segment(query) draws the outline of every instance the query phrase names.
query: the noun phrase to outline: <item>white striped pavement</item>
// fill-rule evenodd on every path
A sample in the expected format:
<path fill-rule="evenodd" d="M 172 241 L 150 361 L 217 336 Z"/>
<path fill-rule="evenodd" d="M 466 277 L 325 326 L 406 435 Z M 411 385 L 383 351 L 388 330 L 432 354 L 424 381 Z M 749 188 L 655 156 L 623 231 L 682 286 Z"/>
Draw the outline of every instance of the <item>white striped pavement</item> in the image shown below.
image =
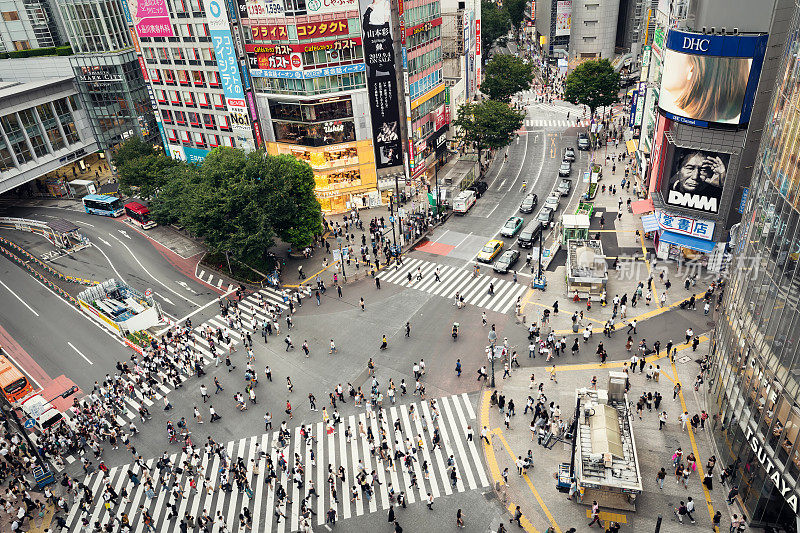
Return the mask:
<path fill-rule="evenodd" d="M 396 269 L 392 267 L 379 273 L 377 277 L 383 282 L 388 282 L 452 299 L 457 292 L 464 297 L 465 303 L 501 313 L 507 313 L 513 309 L 517 299 L 524 295 L 527 289 L 525 285 L 487 275 L 472 276 L 471 271 L 414 258 L 406 258 L 403 263 Z M 490 283 L 494 285 L 494 295 L 489 294 Z M 437 283 L 434 272 L 439 269 L 439 280 Z M 422 275 L 422 280 L 417 280 L 418 267 Z M 412 279 L 409 283 L 409 273 Z"/>
<path fill-rule="evenodd" d="M 266 459 L 256 451 L 268 453 L 277 467 L 277 431 L 231 441 L 224 445 L 231 463 L 241 456 L 247 466 L 247 476 L 253 497 L 238 489 L 232 479 L 233 491 L 219 491 L 220 457 L 206 455 L 201 448 L 195 449 L 201 458 L 197 492 L 188 487 L 191 476 L 185 471 L 175 477 L 158 475 L 152 459 L 145 464 L 153 476 L 156 497 L 146 497 L 143 482 L 136 488 L 127 475 L 129 467 L 142 479 L 142 471 L 135 463 L 116 466 L 109 471 L 108 481 L 118 494 L 124 486 L 131 496 L 127 504 L 121 500 L 108 511 L 102 506 L 104 481 L 102 472 L 94 472 L 83 481 L 93 490 L 94 502 L 89 507 L 90 524 L 99 521 L 103 524 L 127 512 L 134 532 L 146 531 L 138 506 L 143 505 L 153 518 L 156 532 L 177 529 L 178 520 L 188 511 L 196 519 L 203 509 L 213 516 L 220 512 L 227 530 L 232 533 L 242 532 L 237 518 L 245 505 L 252 511 L 254 531 L 294 532 L 300 528 L 300 502 L 309 493 L 308 480 L 314 480 L 318 497 L 309 499 L 311 508 L 318 514 L 315 523 L 324 525 L 327 509 L 336 508 L 338 520 L 384 511 L 390 506 L 388 487 L 391 482 L 396 494 L 405 490 L 409 503 L 424 502 L 429 491 L 436 500 L 439 496 L 490 486 L 476 442 L 467 439 L 467 425 L 476 426 L 473 407 L 467 395 L 461 394 L 434 399 L 436 417 L 429 402 L 393 405 L 383 409 L 383 424 L 391 454 L 396 448 L 415 457 L 411 467 L 417 478 L 417 489 L 411 485 L 409 473 L 400 457 L 390 469 L 377 452 L 372 456 L 367 437 L 358 431 L 359 423 L 371 428 L 378 446 L 380 441 L 379 420 L 363 413 L 347 416 L 332 435 L 321 434 L 324 426 L 320 421 L 306 426 L 315 430 L 313 441 L 307 445 L 296 427 L 284 453 L 291 469 L 295 454 L 304 459 L 302 488 L 284 473 L 279 477 L 291 500 L 282 502 L 281 509 L 287 518 L 276 523 L 274 487 L 265 484 Z M 359 470 L 359 460 L 368 474 L 375 469 L 378 478 L 372 499 L 367 503 L 364 493 L 359 489 L 359 499 L 351 503 L 351 490 Z M 327 481 L 328 463 L 336 473 L 339 465 L 345 466 L 345 483 L 335 479 L 339 502 L 334 502 Z M 179 518 L 168 518 L 173 482 L 184 489 L 184 495 L 177 503 Z M 78 505 L 74 505 L 67 516 L 67 531 L 79 531 L 83 515 Z M 454 488 L 451 484 L 447 460 L 451 455 L 454 460 L 458 480 Z M 438 427 L 442 438 L 442 447 L 434 450 L 432 440 L 434 427 Z M 173 465 L 181 465 L 188 456 L 184 453 L 172 453 Z M 207 493 L 201 480 L 209 476 L 213 492 Z M 348 442 L 344 435 L 346 424 L 353 428 L 353 438 Z M 413 443 L 416 453 L 406 448 L 407 437 Z M 221 523 L 215 522 L 212 533 L 223 530 Z M 429 474 L 427 480 L 421 466 L 426 461 Z M 253 464 L 259 464 L 259 475 L 254 474 Z M 394 425 L 399 420 L 401 430 L 396 432 Z M 315 455 L 315 465 L 311 460 L 312 450 Z"/>

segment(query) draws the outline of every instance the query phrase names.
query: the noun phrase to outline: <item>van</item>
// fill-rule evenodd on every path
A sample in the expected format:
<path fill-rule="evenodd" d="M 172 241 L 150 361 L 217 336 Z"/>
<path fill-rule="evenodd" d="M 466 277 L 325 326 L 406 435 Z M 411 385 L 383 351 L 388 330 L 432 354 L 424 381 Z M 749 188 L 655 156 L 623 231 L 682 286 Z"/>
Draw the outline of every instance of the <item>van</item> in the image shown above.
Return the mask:
<path fill-rule="evenodd" d="M 26 417 L 34 419 L 38 428 L 44 430 L 62 421 L 64 416 L 39 394 L 26 398 L 22 403 L 22 410 Z"/>
<path fill-rule="evenodd" d="M 474 204 L 476 200 L 476 192 L 471 190 L 465 190 L 460 193 L 456 198 L 453 203 L 453 212 L 457 214 L 466 214 L 467 212 Z"/>
<path fill-rule="evenodd" d="M 532 220 L 520 233 L 518 239 L 518 246 L 525 248 L 531 248 L 536 240 L 538 240 L 540 235 L 543 230 L 543 224 L 537 220 Z"/>

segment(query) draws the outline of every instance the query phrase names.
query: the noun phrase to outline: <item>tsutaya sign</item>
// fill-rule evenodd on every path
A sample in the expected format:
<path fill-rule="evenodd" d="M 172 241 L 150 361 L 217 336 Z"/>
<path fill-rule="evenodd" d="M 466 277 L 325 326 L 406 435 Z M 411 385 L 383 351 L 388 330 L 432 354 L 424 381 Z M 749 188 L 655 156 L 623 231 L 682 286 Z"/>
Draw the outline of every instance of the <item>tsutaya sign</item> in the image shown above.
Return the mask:
<path fill-rule="evenodd" d="M 756 435 L 753 433 L 752 429 L 748 426 L 746 434 L 746 438 L 759 461 L 765 469 L 767 475 L 788 504 L 796 514 L 798 510 L 798 500 L 797 495 L 792 489 L 793 485 L 786 480 L 775 467 L 774 463 L 768 456 L 766 451 Z"/>

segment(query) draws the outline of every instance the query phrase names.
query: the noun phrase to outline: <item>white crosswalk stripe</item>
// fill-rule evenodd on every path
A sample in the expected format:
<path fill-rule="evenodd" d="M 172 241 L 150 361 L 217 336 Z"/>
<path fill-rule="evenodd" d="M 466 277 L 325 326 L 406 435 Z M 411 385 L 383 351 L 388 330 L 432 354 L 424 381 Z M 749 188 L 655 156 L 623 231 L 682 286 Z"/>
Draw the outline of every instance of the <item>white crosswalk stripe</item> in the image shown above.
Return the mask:
<path fill-rule="evenodd" d="M 390 406 L 381 409 L 382 421 L 362 413 L 346 416 L 333 434 L 324 436 L 322 422 L 309 425 L 315 429 L 312 443 L 301 437 L 299 427 L 295 429 L 286 447 L 279 450 L 277 431 L 228 442 L 223 446 L 232 462 L 241 457 L 247 468 L 247 481 L 253 496 L 248 496 L 244 486 L 240 487 L 230 478 L 232 491 L 218 489 L 221 473 L 225 471 L 219 455 L 208 456 L 201 448 L 195 449 L 201 459 L 198 472 L 190 474 L 186 469 L 173 477 L 159 474 L 152 459 L 145 463 L 153 477 L 155 495 L 148 496 L 143 480 L 136 487 L 127 474 L 129 469 L 142 480 L 142 470 L 136 463 L 112 468 L 106 477 L 99 471 L 89 475 L 84 482 L 92 490 L 94 501 L 88 508 L 90 525 L 99 520 L 103 524 L 127 512 L 134 532 L 142 533 L 147 530 L 139 506 L 143 506 L 152 517 L 155 531 L 168 531 L 177 527 L 177 519 L 170 516 L 171 491 L 176 484 L 183 489 L 184 496 L 176 504 L 179 519 L 187 512 L 196 518 L 205 508 L 212 517 L 220 512 L 228 532 L 242 532 L 238 518 L 244 506 L 251 510 L 254 531 L 286 533 L 298 531 L 302 519 L 300 504 L 310 493 L 309 479 L 315 481 L 316 499 L 309 498 L 310 508 L 317 513 L 316 525 L 324 525 L 327 509 L 334 508 L 339 520 L 387 510 L 390 504 L 389 483 L 396 493 L 405 491 L 409 504 L 426 501 L 429 491 L 435 499 L 443 495 L 490 486 L 476 441 L 467 438 L 468 426 L 476 427 L 474 411 L 467 393 L 435 399 L 435 409 L 426 401 Z M 277 467 L 278 456 L 283 455 L 289 466 L 278 478 L 291 498 L 276 502 L 275 485 L 266 485 L 267 453 Z M 363 489 L 358 491 L 359 498 L 351 503 L 351 489 L 362 468 L 368 474 L 375 470 L 378 478 L 369 501 Z M 395 460 L 393 469 L 382 459 L 377 446 L 381 440 L 381 424 L 391 454 L 397 451 L 414 457 L 409 471 L 401 457 Z M 118 495 L 124 486 L 130 495 L 127 503 L 120 500 L 107 511 L 103 505 L 103 491 L 107 483 Z M 76 503 L 66 517 L 68 531 L 79 531 L 84 514 Z M 344 466 L 344 483 L 336 478 L 337 502 L 333 497 L 327 478 L 328 464 L 334 473 Z M 296 453 L 302 459 L 302 486 L 292 482 L 290 473 Z M 367 434 L 359 432 L 359 421 L 375 438 L 377 452 L 371 453 Z M 173 467 L 183 465 L 189 458 L 186 453 L 173 453 L 171 457 Z M 442 445 L 434 448 L 433 433 L 438 426 Z M 277 503 L 286 518 L 276 522 L 275 510 Z M 207 477 L 215 490 L 209 493 L 204 489 L 203 480 Z M 343 433 L 348 424 L 353 431 L 353 438 L 348 440 Z M 451 468 L 458 474 L 454 487 L 450 480 Z M 211 532 L 220 532 L 222 524 L 216 521 Z M 189 483 L 193 477 L 198 481 L 196 490 L 192 490 Z M 410 471 L 416 475 L 416 491 L 412 484 Z M 411 439 L 413 449 L 406 448 L 407 439 Z M 253 464 L 258 464 L 258 475 L 254 473 Z M 395 420 L 399 423 L 400 431 L 395 431 Z"/>
<path fill-rule="evenodd" d="M 119 414 L 115 414 L 116 422 L 125 427 L 131 421 L 137 418 L 139 409 L 143 404 L 147 409 L 174 390 L 160 381 L 155 387 L 152 397 L 148 397 L 134 384 L 134 390 L 133 396 L 123 396 Z M 243 337 L 241 333 L 228 326 L 227 320 L 218 314 L 200 325 L 195 327 L 192 333 L 194 348 L 202 357 L 205 364 L 211 364 L 215 361 L 210 349 L 210 345 L 202 336 L 200 332 L 208 325 L 215 329 L 219 327 L 229 332 L 234 348 L 242 342 Z M 243 319 L 242 324 L 245 331 L 251 333 L 251 337 L 256 337 L 260 335 L 260 330 L 268 313 L 260 307 L 256 293 L 252 293 L 241 300 L 238 305 Z M 284 311 L 289 308 L 282 293 L 276 289 L 270 288 L 265 288 L 257 291 L 267 303 Z M 218 352 L 223 358 L 228 347 L 224 342 L 220 343 L 214 338 Z M 76 457 L 71 454 L 60 456 L 68 465 L 76 461 Z M 71 408 L 63 413 L 66 418 L 70 419 L 75 416 Z M 168 344 L 167 349 L 170 354 L 175 354 L 176 348 L 175 344 Z M 254 316 L 257 321 L 257 329 L 252 328 L 251 321 Z M 34 432 L 30 436 L 35 443 L 38 439 L 38 434 Z M 120 378 L 127 384 L 133 383 L 127 376 Z M 54 468 L 59 472 L 64 469 L 55 463 Z M 183 371 L 180 377 L 185 378 L 190 375 Z M 301 291 L 308 295 L 308 288 Z"/>
<path fill-rule="evenodd" d="M 484 275 L 473 277 L 470 271 L 446 265 L 442 265 L 415 258 L 406 258 L 399 268 L 390 268 L 381 272 L 377 277 L 382 281 L 397 284 L 447 298 L 454 298 L 457 291 L 463 297 L 465 303 L 501 313 L 506 313 L 513 309 L 516 300 L 526 292 L 527 286 L 507 280 Z M 494 285 L 494 295 L 489 294 L 490 283 Z M 435 273 L 438 267 L 440 281 L 436 282 Z M 418 268 L 423 280 L 417 280 Z"/>

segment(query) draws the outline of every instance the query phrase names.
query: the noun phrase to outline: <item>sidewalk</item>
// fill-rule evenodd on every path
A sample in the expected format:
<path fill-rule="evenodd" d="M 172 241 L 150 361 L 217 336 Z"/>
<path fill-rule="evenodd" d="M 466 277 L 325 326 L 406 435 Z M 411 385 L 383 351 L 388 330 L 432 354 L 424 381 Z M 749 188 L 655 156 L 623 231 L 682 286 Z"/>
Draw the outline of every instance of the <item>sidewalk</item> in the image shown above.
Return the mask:
<path fill-rule="evenodd" d="M 554 263 L 546 269 L 547 287 L 546 291 L 532 290 L 523 298 L 522 313 L 527 323 L 540 321 L 545 308 L 551 308 L 550 326 L 559 334 L 572 333 L 572 314 L 583 312 L 584 320 L 579 324 L 580 329 L 591 323 L 595 332 L 602 332 L 602 326 L 612 316 L 614 296 L 629 295 L 625 323 L 635 318 L 639 321 L 657 316 L 695 295 L 697 308 L 702 308 L 702 297 L 715 278 L 694 266 L 680 265 L 674 261 L 657 261 L 651 248 L 652 241 L 645 239 L 641 217 L 628 212 L 627 200 L 637 201 L 632 185 L 630 192 L 621 188 L 626 162 L 616 161 L 616 171 L 612 172 L 612 162 L 606 162 L 605 153 L 608 148 L 608 155 L 624 154 L 625 148 L 622 142 L 619 147 L 605 147 L 596 152 L 596 156 L 603 169 L 603 178 L 593 203 L 595 212 L 590 220 L 590 236 L 599 235 L 608 263 L 607 305 L 603 307 L 599 302 L 593 302 L 589 312 L 585 298 L 575 303 L 567 293 L 566 274 L 566 253 L 562 248 L 554 258 Z M 580 180 L 584 169 L 576 169 L 573 178 L 578 189 L 562 213 L 575 213 L 581 194 L 588 186 Z M 635 307 L 631 303 L 631 298 L 640 281 L 644 284 L 642 297 Z M 653 275 L 652 298 L 650 304 L 646 305 L 647 279 Z M 697 283 L 686 290 L 684 286 L 685 278 L 697 274 Z M 552 314 L 554 301 L 559 303 L 559 315 Z M 614 321 L 618 330 L 623 325 L 619 314 Z M 667 293 L 664 307 L 660 300 L 663 292 Z M 609 193 L 612 185 L 617 187 L 617 195 Z M 617 270 L 612 268 L 614 258 L 618 261 Z M 550 243 L 560 235 L 550 235 Z M 670 289 L 666 290 L 666 281 L 671 283 Z M 664 271 L 663 282 L 659 276 Z M 606 192 L 600 192 L 605 184 Z"/>
<path fill-rule="evenodd" d="M 694 515 L 698 527 L 710 528 L 712 515 L 718 510 L 722 513 L 722 529 L 727 529 L 732 514 L 739 511 L 726 505 L 725 497 L 730 487 L 719 483 L 719 474 L 725 465 L 717 464 L 714 470 L 714 491 L 707 491 L 701 482 L 707 460 L 714 453 L 710 434 L 704 431 L 682 430 L 677 417 L 685 410 L 692 415 L 705 409 L 703 391 L 695 392 L 692 385 L 699 366 L 693 361 L 708 350 L 705 340 L 696 353 L 685 345 L 678 345 L 677 366 L 662 357 L 661 365 L 664 369 L 659 382 L 649 381 L 640 372 L 630 375 L 631 389 L 627 396 L 634 410 L 634 435 L 637 449 L 643 492 L 637 497 L 635 513 L 602 508 L 600 516 L 607 528 L 609 519 L 619 522 L 624 531 L 653 531 L 658 517 L 662 517 L 661 531 L 676 532 L 691 523 L 679 524 L 672 510 L 691 495 L 696 505 Z M 523 414 L 528 394 L 535 396 L 535 391 L 529 389 L 530 377 L 526 370 L 512 372 L 511 378 L 503 380 L 498 373 L 498 390 L 515 403 L 517 413 L 507 430 L 497 408 L 489 405 L 490 389 L 484 391 L 480 408 L 481 426 L 488 425 L 492 433 L 491 445 L 483 445 L 493 482 L 500 482 L 499 499 L 506 498 L 509 510 L 518 505 L 529 522 L 528 531 L 543 531 L 552 526 L 559 532 L 572 527 L 585 531 L 589 520 L 590 500 L 579 504 L 568 500 L 565 494 L 557 491 L 554 477 L 560 463 L 570 463 L 570 442 L 557 442 L 550 450 L 533 443 L 529 427 L 532 416 Z M 621 370 L 623 362 L 611 362 L 601 368 L 597 365 L 563 365 L 557 368 L 557 384 L 550 380 L 549 373 L 542 369 L 536 372 L 536 384 L 543 382 L 548 404 L 551 400 L 561 407 L 562 419 L 568 422 L 573 416 L 576 388 L 589 387 L 592 376 L 597 376 L 599 388 L 607 388 L 608 370 Z M 635 416 L 635 407 L 638 397 L 645 391 L 658 391 L 665 397 L 660 409 L 667 411 L 669 418 L 664 430 L 659 431 L 658 412 L 645 410 L 642 421 Z M 682 447 L 685 457 L 692 451 L 697 458 L 697 471 L 691 474 L 687 490 L 675 480 L 671 456 L 678 446 Z M 525 456 L 529 450 L 533 450 L 534 466 L 526 475 L 519 476 L 514 462 L 518 456 Z M 655 475 L 662 466 L 668 473 L 663 490 L 658 488 Z M 676 401 L 670 401 L 675 381 L 683 383 L 683 390 Z M 508 485 L 502 483 L 501 473 L 508 467 Z"/>

